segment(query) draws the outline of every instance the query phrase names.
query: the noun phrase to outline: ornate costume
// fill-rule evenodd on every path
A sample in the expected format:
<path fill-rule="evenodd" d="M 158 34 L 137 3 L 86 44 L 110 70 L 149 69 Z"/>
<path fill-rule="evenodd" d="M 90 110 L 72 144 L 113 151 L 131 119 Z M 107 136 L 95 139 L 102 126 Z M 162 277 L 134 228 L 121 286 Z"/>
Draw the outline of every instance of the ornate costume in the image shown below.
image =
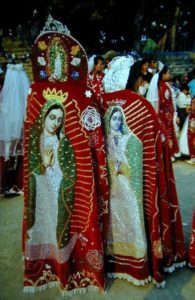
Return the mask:
<path fill-rule="evenodd" d="M 174 156 L 174 154 L 179 152 L 179 149 L 175 131 L 174 124 L 174 108 L 171 90 L 170 89 L 167 83 L 160 79 L 158 91 L 159 92 L 158 113 L 159 119 L 161 123 L 162 127 L 163 127 L 167 136 L 171 156 Z"/>
<path fill-rule="evenodd" d="M 24 146 L 25 150 L 24 167 L 24 200 L 23 243 L 24 265 L 24 292 L 31 292 L 42 290 L 48 287 L 59 286 L 63 294 L 72 295 L 76 293 L 83 293 L 89 290 L 104 290 L 104 272 L 102 236 L 100 223 L 108 213 L 107 207 L 108 195 L 104 142 L 102 133 L 100 116 L 97 110 L 93 93 L 87 86 L 87 58 L 82 46 L 73 38 L 66 34 L 55 31 L 41 34 L 37 39 L 33 48 L 33 62 L 35 83 L 31 87 L 31 91 L 28 99 L 27 116 L 25 124 L 25 139 Z"/>
<path fill-rule="evenodd" d="M 191 101 L 189 116 L 189 121 L 188 130 L 188 134 L 187 132 L 188 137 L 189 153 L 191 158 L 195 163 L 195 97 L 193 97 Z"/>
<path fill-rule="evenodd" d="M 128 90 L 123 90 L 115 92 L 109 92 L 114 90 L 114 81 L 118 82 L 123 78 L 111 80 L 105 88 L 106 92 L 101 99 L 106 136 L 110 194 L 110 201 L 109 206 L 110 210 L 108 234 L 106 248 L 106 273 L 109 278 L 122 278 L 141 286 L 151 280 L 159 286 L 164 286 L 165 280 L 165 272 L 172 272 L 176 267 L 185 265 L 185 252 L 183 231 L 174 177 L 167 140 L 153 108 L 149 102 L 138 94 Z M 124 79 L 124 88 L 127 79 Z M 111 73 L 108 78 L 113 78 Z M 118 83 L 115 88 L 118 89 Z M 112 124 L 113 130 L 110 130 Z"/>

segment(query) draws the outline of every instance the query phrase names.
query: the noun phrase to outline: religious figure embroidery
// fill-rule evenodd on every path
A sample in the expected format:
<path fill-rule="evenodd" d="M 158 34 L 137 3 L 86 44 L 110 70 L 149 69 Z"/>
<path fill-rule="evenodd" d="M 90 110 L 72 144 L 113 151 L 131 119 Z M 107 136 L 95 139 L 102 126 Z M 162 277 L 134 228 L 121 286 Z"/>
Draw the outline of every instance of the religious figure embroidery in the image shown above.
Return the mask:
<path fill-rule="evenodd" d="M 109 110 L 108 110 L 105 116 L 106 134 L 107 153 L 109 177 L 110 181 L 110 213 L 108 239 L 107 254 L 113 254 L 133 256 L 133 257 L 140 258 L 145 256 L 147 247 L 146 242 L 143 214 L 142 183 L 142 143 L 130 130 L 125 123 L 125 118 L 121 106 L 116 106 Z"/>

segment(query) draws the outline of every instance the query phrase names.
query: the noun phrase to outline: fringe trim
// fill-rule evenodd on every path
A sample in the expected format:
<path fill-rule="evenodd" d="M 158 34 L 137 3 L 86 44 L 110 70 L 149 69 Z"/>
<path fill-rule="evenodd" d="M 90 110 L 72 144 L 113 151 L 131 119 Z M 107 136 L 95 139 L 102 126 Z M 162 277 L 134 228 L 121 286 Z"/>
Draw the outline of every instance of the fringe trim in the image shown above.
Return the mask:
<path fill-rule="evenodd" d="M 93 286 L 89 286 L 85 288 L 80 288 L 74 289 L 70 291 L 66 291 L 62 290 L 61 291 L 62 296 L 67 296 L 72 297 L 78 294 L 85 294 L 92 291 L 95 292 L 101 292 L 100 288 Z"/>
<path fill-rule="evenodd" d="M 46 284 L 39 286 L 26 286 L 23 288 L 23 292 L 26 293 L 33 293 L 45 291 L 48 288 L 59 287 L 59 282 L 57 281 L 52 281 L 54 282 L 50 282 Z"/>
<path fill-rule="evenodd" d="M 102 292 L 102 291 L 99 287 L 93 286 L 89 286 L 85 288 L 76 288 L 70 291 L 67 291 L 63 290 L 60 288 L 60 293 L 61 291 L 62 296 L 67 296 L 71 297 L 78 294 L 85 294 L 88 292 L 93 291 L 98 292 Z M 48 287 L 49 288 L 61 287 L 60 286 L 59 282 L 57 281 L 53 282 L 51 282 L 47 284 L 40 286 L 25 286 L 23 290 L 24 293 L 31 293 L 41 292 L 45 291 Z"/>
<path fill-rule="evenodd" d="M 175 271 L 177 267 L 178 269 L 180 267 L 181 268 L 185 266 L 186 265 L 186 261 L 184 261 L 179 263 L 175 263 L 170 267 L 165 267 L 164 270 L 166 272 L 171 273 Z"/>
<path fill-rule="evenodd" d="M 135 278 L 130 275 L 122 273 L 107 273 L 107 278 L 112 279 L 112 278 L 117 279 L 117 278 L 122 279 L 124 279 L 128 281 L 128 282 L 132 282 L 134 284 L 138 286 L 143 286 L 148 283 L 151 282 L 151 276 L 150 276 L 147 278 L 143 280 L 139 280 Z"/>
<path fill-rule="evenodd" d="M 157 280 L 153 279 L 152 281 L 156 286 L 158 288 L 165 288 L 166 282 L 166 281 L 161 282 L 161 283 L 155 281 Z"/>

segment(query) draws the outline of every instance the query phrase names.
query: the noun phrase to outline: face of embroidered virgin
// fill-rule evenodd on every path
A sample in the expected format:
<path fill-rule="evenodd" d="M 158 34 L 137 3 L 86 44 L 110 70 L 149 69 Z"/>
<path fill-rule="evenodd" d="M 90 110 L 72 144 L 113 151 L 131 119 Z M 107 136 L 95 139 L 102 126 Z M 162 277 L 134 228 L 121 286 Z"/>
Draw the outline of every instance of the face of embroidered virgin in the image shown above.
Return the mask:
<path fill-rule="evenodd" d="M 119 131 L 120 129 L 120 128 L 122 121 L 122 115 L 120 111 L 117 111 L 113 113 L 110 120 L 110 125 L 111 131 Z"/>
<path fill-rule="evenodd" d="M 47 136 L 51 136 L 55 134 L 58 129 L 62 124 L 63 120 L 63 111 L 59 108 L 55 108 L 57 109 L 52 109 L 46 116 L 44 126 L 44 131 Z"/>

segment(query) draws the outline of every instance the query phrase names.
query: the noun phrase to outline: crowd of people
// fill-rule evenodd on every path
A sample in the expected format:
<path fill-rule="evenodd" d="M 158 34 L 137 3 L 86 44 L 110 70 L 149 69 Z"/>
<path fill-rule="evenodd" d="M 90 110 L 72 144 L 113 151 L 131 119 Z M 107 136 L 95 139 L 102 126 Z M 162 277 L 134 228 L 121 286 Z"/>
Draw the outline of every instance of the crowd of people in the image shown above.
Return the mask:
<path fill-rule="evenodd" d="M 105 291 L 105 277 L 124 279 L 137 285 L 143 285 L 151 281 L 158 287 L 165 287 L 166 275 L 188 263 L 193 267 L 193 259 L 188 258 L 186 248 L 172 162 L 185 155 L 191 164 L 195 164 L 195 116 L 194 69 L 190 74 L 188 82 L 172 82 L 168 67 L 154 58 L 137 60 L 130 56 L 120 56 L 112 50 L 104 56 L 96 55 L 88 60 L 84 48 L 67 32 L 58 32 L 56 27 L 54 31 L 45 29 L 37 38 L 32 49 L 32 61 L 34 80 L 30 87 L 25 75 L 20 83 L 24 84 L 18 93 L 19 82 L 13 90 L 10 86 L 22 67 L 8 66 L 12 71 L 17 69 L 18 73 L 11 72 L 7 86 L 2 85 L 0 114 L 6 119 L 5 107 L 13 105 L 16 92 L 23 102 L 20 112 L 20 130 L 17 136 L 10 135 L 5 139 L 3 135 L 4 129 L 0 128 L 0 148 L 5 166 L 11 156 L 23 156 L 23 180 L 24 206 L 22 240 L 24 264 L 24 292 L 42 291 L 49 287 L 59 286 L 63 295 L 72 295 L 89 291 Z M 192 235 L 190 247 L 190 258 L 194 257 L 194 235 Z M 184 151 L 181 139 L 185 140 L 185 147 L 188 152 Z M 21 136 L 24 140 L 21 153 Z M 4 98 L 8 102 L 4 107 Z M 2 190 L 3 196 L 7 194 Z"/>
<path fill-rule="evenodd" d="M 161 124 L 165 131 L 169 141 L 169 146 L 171 154 L 171 158 L 173 162 L 179 159 L 184 160 L 188 163 L 195 164 L 195 136 L 194 120 L 195 76 L 195 69 L 191 70 L 188 75 L 184 74 L 176 77 L 171 76 L 169 68 L 162 62 L 157 60 L 156 56 L 146 57 L 133 62 L 132 66 L 127 66 L 128 62 L 124 68 L 129 69 L 129 73 L 127 83 L 123 71 L 117 62 L 123 57 L 117 55 L 117 53 L 111 50 L 104 56 L 93 56 L 89 58 L 94 60 L 93 70 L 91 66 L 89 77 L 89 84 L 98 98 L 100 99 L 102 93 L 106 92 L 105 85 L 108 77 L 112 76 L 116 76 L 116 68 L 120 69 L 120 75 L 117 76 L 117 81 L 122 80 L 123 82 L 123 89 L 129 89 L 146 98 L 151 103 L 155 110 Z M 111 56 L 111 62 L 109 59 Z"/>

